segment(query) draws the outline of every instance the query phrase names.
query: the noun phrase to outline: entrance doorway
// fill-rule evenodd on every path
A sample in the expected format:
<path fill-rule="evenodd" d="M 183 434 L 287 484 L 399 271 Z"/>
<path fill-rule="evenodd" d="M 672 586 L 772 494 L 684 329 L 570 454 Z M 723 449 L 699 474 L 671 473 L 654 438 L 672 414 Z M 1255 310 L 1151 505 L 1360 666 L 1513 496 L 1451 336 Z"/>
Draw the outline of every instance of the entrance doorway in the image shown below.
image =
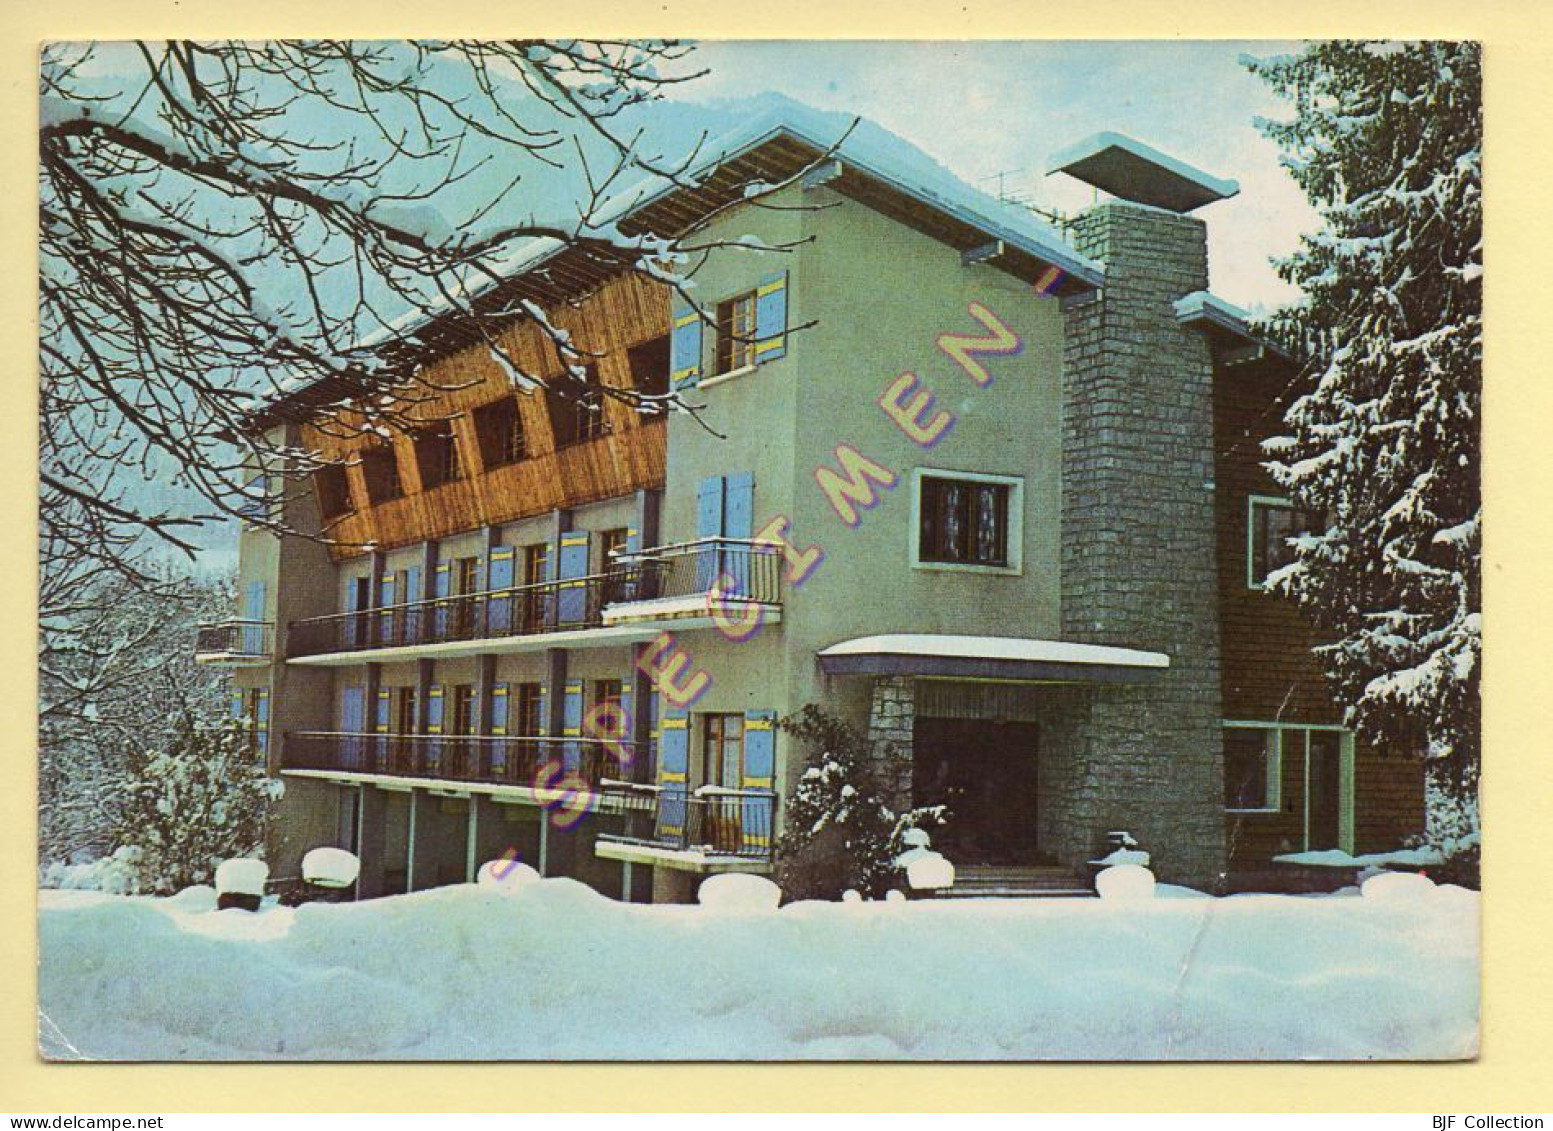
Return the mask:
<path fill-rule="evenodd" d="M 1038 728 L 1035 723 L 969 719 L 918 718 L 914 725 L 914 803 L 919 806 L 944 804 L 948 810 L 947 822 L 932 832 L 933 846 L 958 866 L 993 865 L 1031 865 L 1045 862 L 1037 844 Z"/>

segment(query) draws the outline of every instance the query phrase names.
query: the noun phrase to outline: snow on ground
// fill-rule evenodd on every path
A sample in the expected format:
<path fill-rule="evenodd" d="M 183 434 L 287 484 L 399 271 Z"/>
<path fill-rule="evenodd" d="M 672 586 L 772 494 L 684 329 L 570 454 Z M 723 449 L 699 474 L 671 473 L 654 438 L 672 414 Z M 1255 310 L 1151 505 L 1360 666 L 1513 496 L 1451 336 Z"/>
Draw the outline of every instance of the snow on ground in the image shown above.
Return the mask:
<path fill-rule="evenodd" d="M 53 1058 L 363 1059 L 628 1058 L 638 1059 L 1450 1058 L 1474 1055 L 1478 1044 L 1478 895 L 1460 888 L 1419 885 L 1403 898 L 1252 896 L 1112 901 L 1085 899 L 798 903 L 776 910 L 744 906 L 642 906 L 610 902 L 574 880 L 550 879 L 512 887 L 464 885 L 365 902 L 217 912 L 208 887 L 163 900 L 64 890 L 40 892 L 40 1045 Z"/>

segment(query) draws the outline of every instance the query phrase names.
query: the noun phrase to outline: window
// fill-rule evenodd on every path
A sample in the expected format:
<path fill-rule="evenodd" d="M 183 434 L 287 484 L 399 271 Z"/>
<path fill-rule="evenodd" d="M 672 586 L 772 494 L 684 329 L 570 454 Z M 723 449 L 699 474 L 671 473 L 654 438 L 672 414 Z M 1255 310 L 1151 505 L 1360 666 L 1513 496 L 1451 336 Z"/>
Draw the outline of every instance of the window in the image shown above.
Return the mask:
<path fill-rule="evenodd" d="M 918 469 L 913 482 L 915 524 L 914 565 L 927 568 L 978 569 L 1017 572 L 1021 569 L 1021 509 L 1022 481 L 1014 477 L 965 473 L 939 473 Z"/>
<path fill-rule="evenodd" d="M 1232 811 L 1254 811 L 1277 810 L 1279 806 L 1280 757 L 1279 730 L 1274 727 L 1246 727 L 1226 726 L 1224 732 L 1225 808 Z"/>
<path fill-rule="evenodd" d="M 543 686 L 535 681 L 518 684 L 516 691 L 516 735 L 523 737 L 531 737 L 541 735 L 545 724 L 541 713 L 543 694 Z"/>
<path fill-rule="evenodd" d="M 480 587 L 479 570 L 480 558 L 475 556 L 456 559 L 454 566 L 454 581 L 456 586 L 453 595 L 460 596 L 478 592 Z"/>
<path fill-rule="evenodd" d="M 416 688 L 408 686 L 394 689 L 393 708 L 393 733 L 401 735 L 413 735 L 416 731 Z"/>
<path fill-rule="evenodd" d="M 380 444 L 362 452 L 361 463 L 369 500 L 374 506 L 403 497 L 404 492 L 394 449 L 391 444 Z"/>
<path fill-rule="evenodd" d="M 1352 853 L 1354 836 L 1354 735 L 1337 725 L 1226 722 L 1224 728 L 1225 808 L 1232 813 L 1275 813 L 1284 812 L 1283 783 L 1285 779 L 1298 783 L 1287 812 L 1298 817 L 1301 836 L 1296 842 L 1303 850 L 1339 849 Z"/>
<path fill-rule="evenodd" d="M 666 335 L 639 344 L 628 349 L 628 360 L 635 390 L 639 393 L 649 396 L 663 396 L 669 392 L 670 374 L 670 338 Z"/>
<path fill-rule="evenodd" d="M 441 421 L 417 433 L 414 445 L 416 459 L 423 489 L 430 490 L 461 478 L 463 473 L 458 447 L 458 440 L 452 421 Z"/>
<path fill-rule="evenodd" d="M 546 396 L 556 447 L 560 449 L 601 437 L 609 432 L 609 427 L 604 404 L 606 398 L 598 377 L 596 365 L 588 365 L 582 382 L 563 374 L 549 378 Z"/>
<path fill-rule="evenodd" d="M 524 573 L 522 583 L 526 585 L 538 584 L 547 580 L 549 556 L 549 543 L 540 542 L 528 545 L 523 548 Z"/>
<path fill-rule="evenodd" d="M 1248 586 L 1253 589 L 1261 589 L 1270 573 L 1294 561 L 1294 551 L 1288 540 L 1299 534 L 1318 529 L 1323 525 L 1316 514 L 1296 508 L 1286 500 L 1261 496 L 1252 496 L 1249 501 L 1248 544 Z"/>
<path fill-rule="evenodd" d="M 347 515 L 353 510 L 345 467 L 338 465 L 330 465 L 319 469 L 313 476 L 315 497 L 317 501 L 321 519 L 327 522 Z"/>
<path fill-rule="evenodd" d="M 450 733 L 454 735 L 472 735 L 476 733 L 476 721 L 474 707 L 474 687 L 468 684 L 463 684 L 452 687 L 452 723 Z"/>
<path fill-rule="evenodd" d="M 619 566 L 619 556 L 625 553 L 628 543 L 628 531 L 625 527 L 602 531 L 599 537 L 602 570 L 608 570 Z"/>
<path fill-rule="evenodd" d="M 518 462 L 526 457 L 527 451 L 520 410 L 516 398 L 509 396 L 474 410 L 474 421 L 484 468 L 489 469 Z"/>
<path fill-rule="evenodd" d="M 755 293 L 751 291 L 718 304 L 716 314 L 716 373 L 721 374 L 751 366 L 755 363 L 755 310 L 756 300 Z"/>
<path fill-rule="evenodd" d="M 703 784 L 738 789 L 742 785 L 743 766 L 744 717 L 740 714 L 706 714 L 703 720 Z"/>

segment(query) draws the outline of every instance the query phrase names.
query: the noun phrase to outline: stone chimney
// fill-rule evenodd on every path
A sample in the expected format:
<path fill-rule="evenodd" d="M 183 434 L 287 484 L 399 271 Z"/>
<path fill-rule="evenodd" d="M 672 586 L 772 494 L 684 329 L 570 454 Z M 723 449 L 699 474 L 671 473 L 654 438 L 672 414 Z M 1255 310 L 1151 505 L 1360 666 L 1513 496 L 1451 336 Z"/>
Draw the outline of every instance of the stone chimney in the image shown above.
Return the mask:
<path fill-rule="evenodd" d="M 1150 853 L 1161 878 L 1212 888 L 1225 870 L 1219 605 L 1215 528 L 1212 360 L 1202 333 L 1178 323 L 1173 303 L 1208 286 L 1204 222 L 1135 197 L 1151 195 L 1147 184 L 1127 199 L 1102 203 L 1080 217 L 1071 235 L 1078 251 L 1104 263 L 1104 291 L 1067 311 L 1063 390 L 1062 625 L 1065 640 L 1162 652 L 1170 656 L 1170 670 L 1155 682 L 1110 686 L 1085 692 L 1061 724 L 1066 780 L 1054 783 L 1060 813 L 1056 825 L 1093 840 L 1111 830 L 1129 830 Z M 1093 851 L 1095 843 L 1075 844 L 1064 854 Z"/>

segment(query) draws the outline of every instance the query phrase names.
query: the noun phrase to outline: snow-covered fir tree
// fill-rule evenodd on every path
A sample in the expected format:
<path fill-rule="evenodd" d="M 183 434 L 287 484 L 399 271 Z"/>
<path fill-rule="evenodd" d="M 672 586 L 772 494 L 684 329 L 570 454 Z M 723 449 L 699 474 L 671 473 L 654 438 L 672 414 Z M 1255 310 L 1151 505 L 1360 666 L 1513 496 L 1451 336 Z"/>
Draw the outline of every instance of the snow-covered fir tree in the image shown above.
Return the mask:
<path fill-rule="evenodd" d="M 1297 506 L 1324 517 L 1314 532 L 1294 539 L 1295 559 L 1269 582 L 1298 601 L 1332 642 L 1318 651 L 1353 724 L 1369 738 L 1425 755 L 1435 793 L 1430 814 L 1450 812 L 1475 824 L 1475 789 L 1479 764 L 1481 609 L 1480 391 L 1481 387 L 1481 54 L 1478 44 L 1444 42 L 1384 43 L 1335 42 L 1313 45 L 1299 55 L 1249 62 L 1250 68 L 1296 106 L 1292 120 L 1260 123 L 1324 221 L 1279 268 L 1304 296 L 1269 322 L 1274 334 L 1307 361 L 1307 382 L 1285 416 L 1286 433 L 1266 443 L 1270 470 Z"/>
<path fill-rule="evenodd" d="M 836 899 L 850 889 L 870 898 L 881 898 L 900 879 L 893 860 L 902 850 L 901 833 L 942 814 L 939 808 L 895 812 L 883 799 L 868 766 L 869 746 L 867 739 L 835 717 L 809 703 L 797 716 L 782 720 L 781 727 L 805 743 L 807 764 L 787 808 L 785 828 L 778 846 L 778 881 L 789 899 Z"/>

